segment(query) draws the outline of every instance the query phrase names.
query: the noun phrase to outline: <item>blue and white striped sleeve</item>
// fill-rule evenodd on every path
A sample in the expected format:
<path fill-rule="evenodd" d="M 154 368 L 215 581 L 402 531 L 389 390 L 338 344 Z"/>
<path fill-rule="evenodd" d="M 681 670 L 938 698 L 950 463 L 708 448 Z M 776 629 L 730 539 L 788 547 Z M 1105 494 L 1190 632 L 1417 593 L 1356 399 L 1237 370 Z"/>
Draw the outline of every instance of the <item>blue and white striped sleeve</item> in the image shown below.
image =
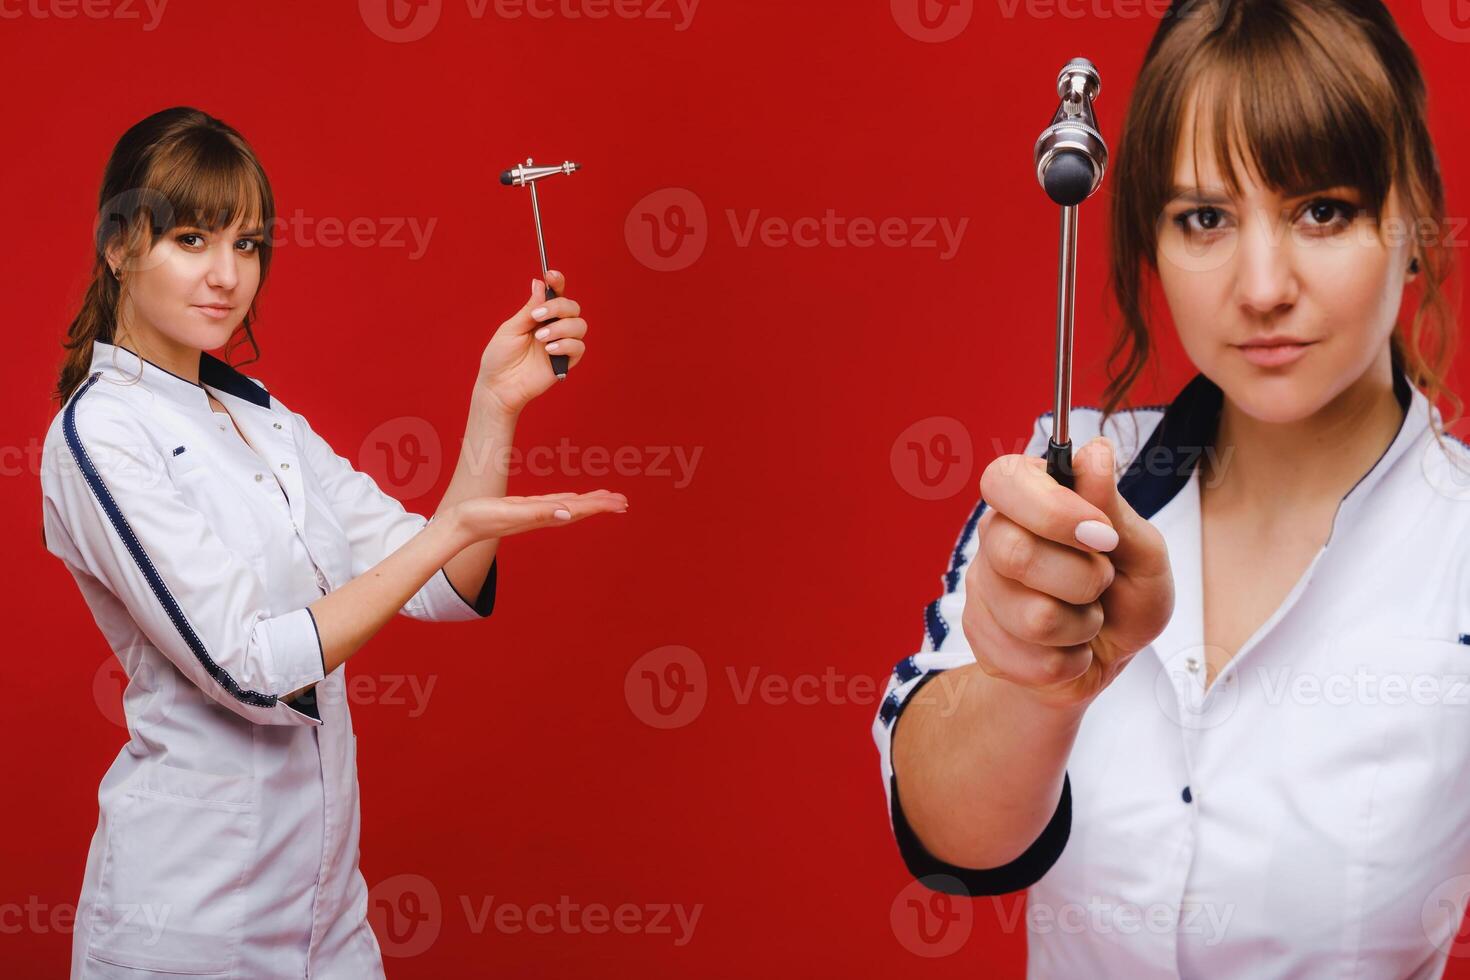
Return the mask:
<path fill-rule="evenodd" d="M 42 475 L 44 537 L 48 551 L 62 559 L 76 578 L 96 580 L 114 597 L 141 635 L 210 698 L 254 723 L 272 725 L 321 725 L 314 698 L 287 701 L 288 695 L 321 681 L 325 675 L 323 653 L 313 614 L 307 606 L 276 613 L 270 607 L 267 590 L 252 565 L 225 545 L 205 516 L 176 489 L 163 456 L 135 411 L 89 391 L 99 376 L 93 375 L 70 399 L 48 436 Z"/>
<path fill-rule="evenodd" d="M 904 712 L 924 686 L 944 671 L 976 662 L 961 625 L 966 600 L 965 575 L 979 548 L 978 524 L 987 507 L 982 499 L 969 514 L 953 547 L 942 580 L 944 591 L 924 609 L 924 629 L 919 651 L 900 660 L 892 672 L 871 729 L 877 746 L 892 830 L 903 861 L 913 876 L 936 890 L 966 895 L 999 895 L 1025 888 L 1039 879 L 1061 854 L 1070 829 L 1070 784 L 1066 778 L 1055 815 L 1034 844 L 1016 860 L 998 868 L 974 869 L 949 864 L 933 856 L 913 832 L 904 814 L 891 755 L 894 734 Z M 1037 419 L 1024 454 L 1044 457 L 1050 434 L 1047 414 Z"/>

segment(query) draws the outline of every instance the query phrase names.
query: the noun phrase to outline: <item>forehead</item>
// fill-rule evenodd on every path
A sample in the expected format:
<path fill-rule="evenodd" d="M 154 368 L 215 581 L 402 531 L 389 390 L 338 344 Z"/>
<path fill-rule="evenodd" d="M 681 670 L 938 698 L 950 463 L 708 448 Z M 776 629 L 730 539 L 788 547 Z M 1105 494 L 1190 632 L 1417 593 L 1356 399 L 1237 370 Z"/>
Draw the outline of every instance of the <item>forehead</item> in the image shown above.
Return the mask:
<path fill-rule="evenodd" d="M 179 227 L 195 228 L 224 233 L 235 234 L 262 231 L 262 223 L 258 211 L 252 209 L 251 211 L 243 211 L 235 215 L 232 222 L 228 225 L 224 223 L 228 215 L 224 213 L 207 214 L 202 212 L 192 215 L 185 215 L 179 223 Z"/>
<path fill-rule="evenodd" d="M 1331 190 L 1367 190 L 1349 174 L 1328 172 L 1341 167 L 1329 162 L 1310 163 L 1307 159 L 1317 159 L 1309 149 L 1296 148 L 1292 175 L 1283 175 L 1287 185 L 1273 184 L 1263 178 L 1260 161 L 1244 128 L 1243 116 L 1239 108 L 1226 112 L 1223 124 L 1217 117 L 1223 109 L 1208 93 L 1191 97 L 1184 102 L 1172 174 L 1172 183 L 1164 195 L 1166 202 L 1186 197 L 1215 202 L 1237 197 L 1243 201 L 1277 202 L 1294 200 Z M 1228 144 L 1228 171 L 1223 171 L 1217 141 L 1224 137 Z M 1391 198 L 1396 185 L 1389 179 L 1386 197 Z M 1393 201 L 1386 200 L 1383 206 L 1393 208 Z M 1223 137 L 1216 130 L 1221 128 L 1227 129 Z"/>
<path fill-rule="evenodd" d="M 1224 192 L 1227 188 L 1226 179 L 1218 164 L 1215 134 L 1216 110 L 1210 100 L 1199 94 L 1187 101 L 1182 118 L 1172 174 L 1175 186 L 1187 188 L 1197 187 Z M 1265 193 L 1269 190 L 1260 182 L 1253 165 L 1241 152 L 1246 140 L 1238 132 L 1230 142 L 1230 154 L 1236 179 L 1246 197 Z"/>

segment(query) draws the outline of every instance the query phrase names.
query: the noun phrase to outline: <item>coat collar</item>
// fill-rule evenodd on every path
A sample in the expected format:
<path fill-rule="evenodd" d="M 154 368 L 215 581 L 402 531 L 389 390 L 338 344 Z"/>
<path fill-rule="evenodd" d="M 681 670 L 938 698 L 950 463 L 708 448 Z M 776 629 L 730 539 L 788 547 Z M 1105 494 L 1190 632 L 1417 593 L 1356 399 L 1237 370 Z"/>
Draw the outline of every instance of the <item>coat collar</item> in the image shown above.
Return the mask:
<path fill-rule="evenodd" d="M 1257 639 L 1287 613 L 1311 576 L 1305 573 L 1270 618 L 1233 657 L 1206 693 L 1203 686 L 1207 653 L 1204 635 L 1203 558 L 1201 499 L 1197 464 L 1203 450 L 1213 446 L 1223 396 L 1219 387 L 1201 374 L 1194 377 L 1165 409 L 1165 415 L 1119 481 L 1119 490 L 1140 515 L 1152 521 L 1167 537 L 1175 588 L 1175 608 L 1170 621 L 1150 645 L 1162 664 L 1169 684 L 1156 690 L 1160 706 L 1185 728 L 1210 723 L 1201 715 L 1187 713 L 1180 705 L 1194 705 L 1193 711 L 1203 712 L 1203 699 L 1225 697 L 1220 679 L 1236 670 Z M 1391 444 L 1340 500 L 1320 556 L 1345 535 L 1350 539 L 1375 488 L 1427 430 L 1429 424 L 1430 402 L 1395 364 L 1394 393 L 1405 414 Z"/>
<path fill-rule="evenodd" d="M 260 384 L 207 352 L 200 351 L 199 383 L 192 382 L 123 347 L 94 339 L 90 372 L 100 372 L 110 379 L 130 383 L 135 381 L 149 391 L 189 409 L 212 410 L 208 398 L 209 393 L 228 395 L 266 409 L 271 408 L 271 396 Z"/>
<path fill-rule="evenodd" d="M 1196 374 L 1165 409 L 1164 416 L 1117 482 L 1121 494 L 1141 517 L 1150 518 L 1168 504 L 1191 479 L 1202 454 L 1213 447 L 1223 400 L 1222 390 L 1204 374 Z M 1393 391 L 1405 414 L 1394 440 L 1375 463 L 1343 498 L 1343 502 L 1366 497 L 1380 478 L 1428 427 L 1430 407 L 1426 396 L 1412 384 L 1400 365 L 1394 364 Z"/>

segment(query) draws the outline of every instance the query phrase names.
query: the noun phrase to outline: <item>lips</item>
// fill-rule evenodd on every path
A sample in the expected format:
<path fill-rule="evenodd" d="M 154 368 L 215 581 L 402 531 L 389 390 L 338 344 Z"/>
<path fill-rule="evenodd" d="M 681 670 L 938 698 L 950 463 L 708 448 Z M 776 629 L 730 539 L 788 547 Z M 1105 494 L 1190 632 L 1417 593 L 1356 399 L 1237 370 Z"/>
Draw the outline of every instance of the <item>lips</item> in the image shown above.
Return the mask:
<path fill-rule="evenodd" d="M 194 305 L 192 308 L 199 311 L 206 316 L 215 319 L 221 319 L 227 316 L 231 312 L 232 307 L 226 306 L 204 305 Z"/>
<path fill-rule="evenodd" d="M 1236 346 L 1250 363 L 1264 367 L 1275 367 L 1287 365 L 1301 358 L 1317 342 L 1285 342 L 1273 341 L 1268 344 L 1258 343 Z"/>

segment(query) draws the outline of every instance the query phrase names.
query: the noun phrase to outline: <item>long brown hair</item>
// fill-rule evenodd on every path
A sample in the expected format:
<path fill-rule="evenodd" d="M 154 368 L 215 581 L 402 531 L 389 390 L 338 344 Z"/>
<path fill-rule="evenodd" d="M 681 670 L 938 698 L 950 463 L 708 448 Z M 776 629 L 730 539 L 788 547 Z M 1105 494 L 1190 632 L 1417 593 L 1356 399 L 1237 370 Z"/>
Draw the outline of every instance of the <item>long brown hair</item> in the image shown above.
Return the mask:
<path fill-rule="evenodd" d="M 1391 339 L 1391 358 L 1433 403 L 1443 393 L 1457 421 L 1464 403 L 1443 382 L 1455 352 L 1458 287 L 1453 301 L 1447 294 L 1455 264 L 1448 239 L 1444 190 L 1426 119 L 1426 88 L 1415 56 L 1380 0 L 1175 0 L 1151 42 L 1134 89 L 1115 160 L 1111 200 L 1112 286 L 1122 319 L 1110 351 L 1102 410 L 1104 419 L 1126 401 L 1130 389 L 1150 359 L 1149 274 L 1157 276 L 1157 225 L 1170 195 L 1182 127 L 1192 98 L 1201 98 L 1197 122 L 1210 115 L 1216 162 L 1232 195 L 1241 191 L 1231 154 L 1234 147 L 1263 183 L 1285 194 L 1305 193 L 1318 186 L 1352 186 L 1364 196 L 1364 210 L 1378 223 L 1391 185 L 1397 183 L 1420 272 L 1420 298 L 1409 325 L 1397 324 Z"/>
<path fill-rule="evenodd" d="M 238 216 L 258 217 L 267 234 L 258 247 L 260 279 L 256 300 L 265 283 L 271 256 L 270 229 L 274 223 L 275 207 L 269 181 L 252 149 L 236 130 L 220 120 L 192 107 L 175 107 L 156 112 L 132 126 L 118 140 L 106 164 L 98 200 L 91 279 L 80 308 L 68 330 L 62 367 L 52 397 L 64 404 L 88 374 L 94 340 L 113 343 L 118 314 L 130 280 L 129 270 L 142 262 L 159 239 L 180 225 L 213 231 L 231 227 Z M 226 346 L 226 356 L 240 341 L 241 332 L 256 354 L 245 364 L 260 359 L 251 324 L 256 320 L 255 301 Z M 107 249 L 116 243 L 121 249 L 120 277 L 115 277 L 107 259 Z"/>

